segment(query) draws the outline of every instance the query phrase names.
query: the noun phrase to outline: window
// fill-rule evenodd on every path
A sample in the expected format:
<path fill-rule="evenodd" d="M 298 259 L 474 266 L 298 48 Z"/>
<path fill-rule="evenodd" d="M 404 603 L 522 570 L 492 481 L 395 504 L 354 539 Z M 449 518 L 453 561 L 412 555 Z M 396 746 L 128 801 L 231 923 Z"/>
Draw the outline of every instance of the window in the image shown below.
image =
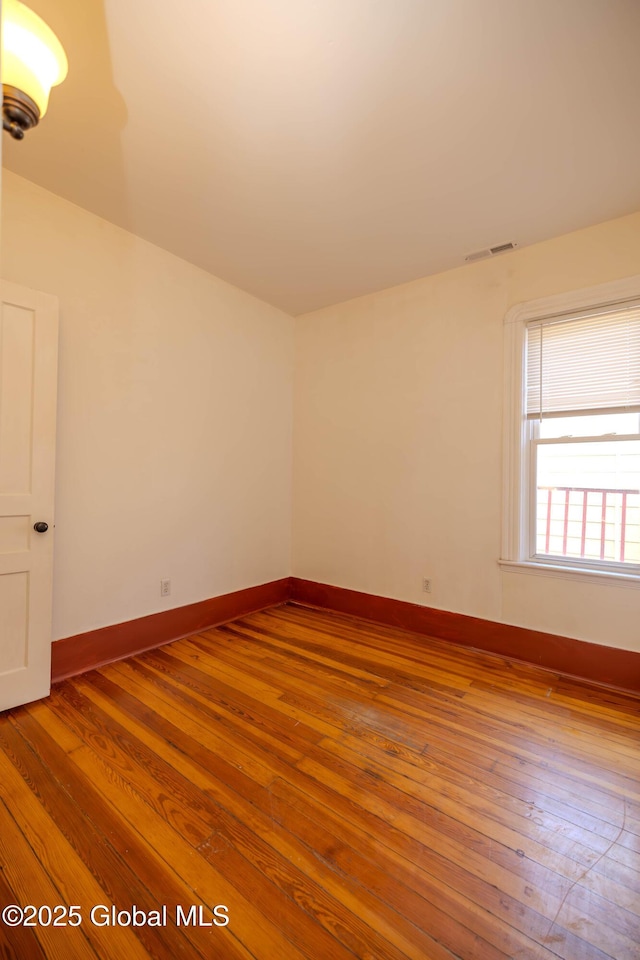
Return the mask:
<path fill-rule="evenodd" d="M 505 471 L 506 517 L 503 561 L 561 571 L 640 579 L 640 297 L 626 297 L 598 306 L 587 305 L 588 293 L 640 292 L 640 277 L 628 282 L 575 295 L 576 307 L 571 310 L 571 297 L 520 306 L 507 315 L 507 392 L 505 396 L 507 439 Z"/>

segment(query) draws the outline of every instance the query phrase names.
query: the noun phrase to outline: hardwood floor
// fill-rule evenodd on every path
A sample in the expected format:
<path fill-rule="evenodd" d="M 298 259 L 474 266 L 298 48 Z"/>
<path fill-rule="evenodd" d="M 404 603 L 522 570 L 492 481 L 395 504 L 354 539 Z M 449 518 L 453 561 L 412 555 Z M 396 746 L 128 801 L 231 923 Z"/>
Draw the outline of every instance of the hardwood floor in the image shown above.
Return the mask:
<path fill-rule="evenodd" d="M 452 960 L 553 960 L 637 960 L 640 955 L 640 700 L 538 670 L 336 614 L 289 605 L 269 610 L 60 684 L 46 700 L 0 716 L 0 906 L 19 905 L 36 926 L 0 926 L 0 956 L 21 960 L 90 958 L 258 960 Z"/>

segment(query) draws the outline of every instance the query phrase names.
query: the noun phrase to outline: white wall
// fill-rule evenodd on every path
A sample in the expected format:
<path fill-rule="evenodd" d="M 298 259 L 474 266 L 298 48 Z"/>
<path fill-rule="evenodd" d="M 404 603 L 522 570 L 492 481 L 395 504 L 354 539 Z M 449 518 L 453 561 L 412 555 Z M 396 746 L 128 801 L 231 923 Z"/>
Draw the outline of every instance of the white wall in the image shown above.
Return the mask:
<path fill-rule="evenodd" d="M 290 572 L 290 537 L 293 320 L 282 312 L 5 170 L 2 188 L 3 237 L 2 275 L 9 280 L 59 296 L 60 306 L 60 354 L 54 598 L 54 639 L 287 576 Z M 172 596 L 161 600 L 158 581 L 172 578 Z"/>
<path fill-rule="evenodd" d="M 640 213 L 508 254 L 297 318 L 294 414 L 294 575 L 303 578 L 629 649 L 640 650 L 640 588 L 571 582 L 499 569 L 502 508 L 503 318 L 513 304 L 636 274 L 640 267 Z M 433 593 L 422 593 L 422 577 L 433 579 Z"/>
<path fill-rule="evenodd" d="M 293 321 L 283 313 L 4 170 L 2 274 L 9 280 L 59 295 L 61 310 L 54 639 L 282 577 L 290 573 Z M 640 273 L 640 213 L 507 255 L 297 318 L 296 336 L 293 572 L 296 576 L 640 651 L 640 590 L 503 572 L 499 569 L 502 476 L 503 316 L 512 304 Z M 172 596 L 159 597 L 159 578 L 172 578 Z M 420 590 L 423 576 L 434 579 L 431 596 Z"/>

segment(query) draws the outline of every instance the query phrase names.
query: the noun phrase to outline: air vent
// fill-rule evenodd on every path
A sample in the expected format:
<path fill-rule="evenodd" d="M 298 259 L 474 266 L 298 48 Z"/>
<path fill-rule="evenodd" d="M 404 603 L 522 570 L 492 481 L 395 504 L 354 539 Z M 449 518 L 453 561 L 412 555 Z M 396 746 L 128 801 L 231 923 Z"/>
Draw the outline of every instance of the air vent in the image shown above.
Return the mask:
<path fill-rule="evenodd" d="M 473 262 L 484 259 L 512 250 L 516 248 L 517 243 L 513 242 L 509 242 L 471 253 L 464 258 L 465 262 Z"/>
<path fill-rule="evenodd" d="M 492 254 L 490 249 L 486 249 L 484 250 L 478 251 L 468 255 L 464 258 L 466 262 L 472 262 L 490 257 Z"/>
<path fill-rule="evenodd" d="M 491 255 L 494 255 L 511 250 L 513 250 L 517 245 L 513 242 L 509 242 L 507 243 L 501 244 L 490 248 Z"/>

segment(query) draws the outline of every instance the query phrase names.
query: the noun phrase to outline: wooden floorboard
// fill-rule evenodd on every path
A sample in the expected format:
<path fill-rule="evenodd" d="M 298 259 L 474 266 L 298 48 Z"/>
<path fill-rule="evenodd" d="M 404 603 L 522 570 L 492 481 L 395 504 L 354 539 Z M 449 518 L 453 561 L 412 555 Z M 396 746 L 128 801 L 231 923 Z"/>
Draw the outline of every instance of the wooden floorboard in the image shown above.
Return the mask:
<path fill-rule="evenodd" d="M 0 958 L 74 960 L 213 958 L 220 960 L 571 960 L 637 960 L 640 956 L 640 700 L 490 655 L 337 614 L 289 604 L 262 612 L 58 684 L 48 699 L 0 715 L 0 907 L 17 904 L 31 924 L 11 927 L 12 911 L 0 923 Z"/>

